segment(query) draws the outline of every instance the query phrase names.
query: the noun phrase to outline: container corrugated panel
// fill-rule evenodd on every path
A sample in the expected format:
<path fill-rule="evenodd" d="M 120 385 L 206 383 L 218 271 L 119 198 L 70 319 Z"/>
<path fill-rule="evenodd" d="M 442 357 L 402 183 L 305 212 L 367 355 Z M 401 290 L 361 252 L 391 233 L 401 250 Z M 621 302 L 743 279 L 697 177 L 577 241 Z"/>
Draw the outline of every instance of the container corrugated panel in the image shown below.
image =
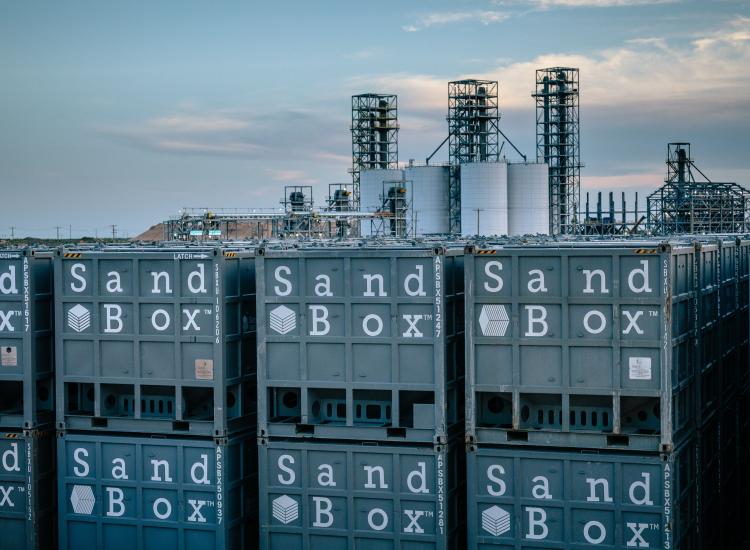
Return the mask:
<path fill-rule="evenodd" d="M 24 248 L 0 251 L 0 428 L 38 429 L 54 422 L 54 393 L 53 314 L 52 253 Z"/>
<path fill-rule="evenodd" d="M 465 450 L 461 444 L 448 446 L 373 445 L 287 441 L 266 441 L 259 444 L 260 472 L 261 550 L 299 550 L 323 547 L 330 550 L 345 550 L 355 548 L 362 550 L 400 550 L 455 549 L 465 547 Z"/>
<path fill-rule="evenodd" d="M 254 254 L 252 250 L 190 247 L 164 250 L 156 247 L 131 250 L 59 250 L 56 260 L 56 328 L 57 428 L 63 430 L 88 430 L 199 435 L 220 437 L 255 426 L 256 383 Z"/>
<path fill-rule="evenodd" d="M 464 356 L 463 347 L 463 248 L 384 246 L 371 245 L 330 247 L 314 246 L 302 249 L 265 248 L 257 252 L 258 293 L 258 333 L 259 437 L 313 437 L 339 439 L 409 441 L 443 444 L 453 435 L 463 435 Z"/>
<path fill-rule="evenodd" d="M 55 547 L 56 541 L 55 454 L 55 435 L 53 431 L 26 430 L 15 432 L 7 432 L 0 434 L 0 548 L 39 550 L 47 550 Z"/>
<path fill-rule="evenodd" d="M 211 549 L 242 550 L 255 547 L 257 539 L 257 445 L 252 434 L 220 439 L 150 438 L 126 436 L 86 435 L 67 433 L 58 439 L 59 550 L 76 550 L 90 547 L 111 550 L 135 550 L 166 549 L 199 550 Z"/>
<path fill-rule="evenodd" d="M 670 454 L 561 452 L 554 450 L 513 447 L 495 448 L 473 448 L 468 454 L 468 549 L 492 549 L 515 550 L 535 548 L 577 550 L 585 548 L 658 548 L 684 550 L 696 548 L 697 528 L 695 453 L 692 443 L 688 443 Z"/>
<path fill-rule="evenodd" d="M 623 448 L 652 451 L 668 450 L 692 433 L 695 414 L 695 300 L 696 255 L 694 245 L 655 242 L 605 242 L 595 243 L 490 246 L 473 249 L 466 257 L 467 442 L 472 443 L 569 446 L 587 448 Z"/>

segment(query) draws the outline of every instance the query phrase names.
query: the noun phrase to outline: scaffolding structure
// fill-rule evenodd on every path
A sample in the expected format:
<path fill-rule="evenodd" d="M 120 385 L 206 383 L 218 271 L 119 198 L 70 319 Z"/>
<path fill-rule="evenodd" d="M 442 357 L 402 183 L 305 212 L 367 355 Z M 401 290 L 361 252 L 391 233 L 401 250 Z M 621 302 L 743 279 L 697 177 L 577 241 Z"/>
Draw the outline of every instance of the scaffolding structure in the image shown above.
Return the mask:
<path fill-rule="evenodd" d="M 312 186 L 284 186 L 284 197 L 281 202 L 283 206 L 285 215 L 284 219 L 283 230 L 284 234 L 291 234 L 301 236 L 305 236 L 311 233 L 313 229 L 310 214 L 313 210 Z"/>
<path fill-rule="evenodd" d="M 397 168 L 398 162 L 398 105 L 397 96 L 393 94 L 384 94 L 367 93 L 352 96 L 352 121 L 351 125 L 352 141 L 352 200 L 356 209 L 360 208 L 360 171 L 367 169 L 390 169 Z"/>
<path fill-rule="evenodd" d="M 616 204 L 613 192 L 609 192 L 608 201 L 605 209 L 602 198 L 601 190 L 597 195 L 597 200 L 593 209 L 590 200 L 590 193 L 586 192 L 585 217 L 578 227 L 579 233 L 586 235 L 632 235 L 642 233 L 646 230 L 646 214 L 639 207 L 639 196 L 636 191 L 632 208 L 629 207 L 625 197 L 625 192 L 621 192 L 619 208 Z"/>
<path fill-rule="evenodd" d="M 469 79 L 448 82 L 448 114 L 447 118 L 449 129 L 448 139 L 450 172 L 449 189 L 449 229 L 451 233 L 461 233 L 461 202 L 460 165 L 472 162 L 498 162 L 500 153 L 499 134 L 498 85 L 497 81 Z"/>
<path fill-rule="evenodd" d="M 712 182 L 695 164 L 691 155 L 690 144 L 685 142 L 668 143 L 667 152 L 667 175 L 664 185 L 647 197 L 647 222 L 649 231 L 656 235 L 663 235 L 691 233 L 726 233 L 747 232 L 750 228 L 750 191 L 735 183 Z M 696 174 L 703 179 L 696 181 Z"/>
<path fill-rule="evenodd" d="M 579 68 L 554 67 L 536 70 L 536 90 L 532 95 L 536 101 L 536 122 L 537 162 L 545 162 L 549 168 L 550 234 L 575 234 L 578 230 L 578 216 L 580 200 L 580 173 L 581 167 L 580 152 L 579 95 Z"/>
<path fill-rule="evenodd" d="M 382 191 L 379 196 L 381 205 L 376 211 L 371 219 L 372 236 L 404 238 L 408 237 L 410 232 L 409 216 L 410 206 L 407 182 L 402 180 L 398 181 L 384 181 Z"/>
<path fill-rule="evenodd" d="M 356 210 L 353 201 L 353 184 L 335 183 L 337 184 L 329 184 L 329 192 L 326 205 L 326 211 L 333 213 L 341 213 L 352 212 Z M 335 220 L 336 237 L 344 239 L 352 235 L 352 229 L 354 226 L 349 218 L 341 217 Z"/>

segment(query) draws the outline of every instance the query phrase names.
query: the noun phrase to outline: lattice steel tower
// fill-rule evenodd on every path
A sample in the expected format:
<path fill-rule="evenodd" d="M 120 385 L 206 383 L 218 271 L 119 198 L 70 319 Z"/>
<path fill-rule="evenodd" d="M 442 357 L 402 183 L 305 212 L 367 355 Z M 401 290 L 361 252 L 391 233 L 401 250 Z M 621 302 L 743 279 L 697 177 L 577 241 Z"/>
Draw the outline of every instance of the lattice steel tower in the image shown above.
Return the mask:
<path fill-rule="evenodd" d="M 364 169 L 386 169 L 397 168 L 398 162 L 398 140 L 397 95 L 366 93 L 352 96 L 352 153 L 353 203 L 356 210 L 360 209 L 360 172 Z"/>
<path fill-rule="evenodd" d="M 461 234 L 461 209 L 460 164 L 472 162 L 497 162 L 499 158 L 499 132 L 498 85 L 497 81 L 491 81 L 470 79 L 449 82 L 448 87 L 449 162 L 451 166 L 449 188 L 449 228 L 451 233 Z"/>
<path fill-rule="evenodd" d="M 579 81 L 579 69 L 575 68 L 556 67 L 536 70 L 536 90 L 533 96 L 536 100 L 536 116 L 537 162 L 545 162 L 549 168 L 550 234 L 572 234 L 577 232 L 580 197 L 580 168 Z"/>

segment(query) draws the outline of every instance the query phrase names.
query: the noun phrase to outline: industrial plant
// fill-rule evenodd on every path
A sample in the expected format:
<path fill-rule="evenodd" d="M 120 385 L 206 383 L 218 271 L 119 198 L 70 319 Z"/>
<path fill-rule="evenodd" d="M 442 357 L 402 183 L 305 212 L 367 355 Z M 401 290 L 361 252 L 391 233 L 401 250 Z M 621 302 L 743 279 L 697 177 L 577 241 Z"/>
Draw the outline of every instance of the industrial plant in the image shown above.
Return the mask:
<path fill-rule="evenodd" d="M 362 93 L 351 97 L 351 182 L 329 184 L 329 193 L 321 205 L 314 202 L 312 186 L 285 186 L 279 209 L 235 209 L 183 208 L 179 215 L 162 222 L 164 240 L 200 241 L 244 237 L 305 238 L 394 237 L 501 235 L 666 235 L 684 233 L 739 233 L 750 229 L 750 192 L 736 183 L 714 182 L 694 164 L 689 143 L 668 143 L 665 184 L 653 192 L 639 208 L 638 193 L 629 209 L 623 192 L 618 205 L 613 191 L 605 204 L 599 192 L 594 205 L 588 193 L 581 207 L 581 176 L 580 79 L 577 67 L 551 67 L 537 70 L 532 98 L 535 105 L 536 158 L 530 162 L 501 129 L 498 81 L 469 79 L 448 82 L 446 137 L 423 163 L 399 161 L 399 139 L 398 98 L 396 94 Z M 448 163 L 436 164 L 430 161 L 447 144 Z"/>

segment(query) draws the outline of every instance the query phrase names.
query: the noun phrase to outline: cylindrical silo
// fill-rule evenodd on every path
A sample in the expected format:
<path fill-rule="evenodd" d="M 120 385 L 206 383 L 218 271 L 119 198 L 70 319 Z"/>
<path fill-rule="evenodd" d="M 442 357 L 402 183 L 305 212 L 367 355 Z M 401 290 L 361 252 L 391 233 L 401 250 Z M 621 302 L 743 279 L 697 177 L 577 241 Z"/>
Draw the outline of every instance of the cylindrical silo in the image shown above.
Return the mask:
<path fill-rule="evenodd" d="M 361 171 L 360 176 L 360 211 L 365 212 L 377 212 L 383 205 L 383 193 L 388 193 L 388 186 L 384 186 L 384 182 L 398 182 L 403 181 L 403 170 L 397 169 L 371 169 Z M 369 236 L 373 234 L 372 223 L 371 219 L 363 219 L 360 223 L 360 234 L 363 236 Z"/>
<path fill-rule="evenodd" d="M 507 162 L 485 162 L 483 163 L 469 163 L 460 165 L 461 193 L 461 235 L 506 235 L 508 231 L 507 172 Z"/>
<path fill-rule="evenodd" d="M 449 166 L 411 166 L 405 169 L 405 178 L 408 182 L 410 206 L 409 211 L 409 223 L 411 227 L 412 234 L 420 235 L 437 234 L 447 234 L 449 230 Z"/>
<path fill-rule="evenodd" d="M 508 177 L 507 181 L 508 195 L 508 235 L 547 234 L 549 230 L 549 191 L 548 166 L 543 163 L 515 163 L 508 165 Z"/>

